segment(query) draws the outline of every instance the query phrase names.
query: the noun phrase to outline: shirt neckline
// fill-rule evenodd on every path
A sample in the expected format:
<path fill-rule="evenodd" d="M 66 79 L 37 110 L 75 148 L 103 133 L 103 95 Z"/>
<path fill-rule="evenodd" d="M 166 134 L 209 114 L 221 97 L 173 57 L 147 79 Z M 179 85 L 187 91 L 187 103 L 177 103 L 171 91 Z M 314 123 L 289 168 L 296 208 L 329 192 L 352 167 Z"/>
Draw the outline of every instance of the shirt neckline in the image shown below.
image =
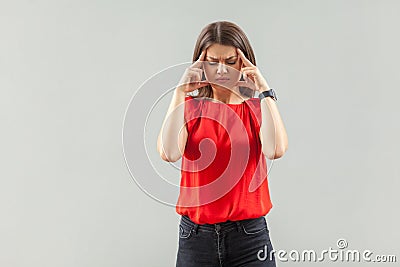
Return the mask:
<path fill-rule="evenodd" d="M 219 104 L 223 104 L 231 106 L 239 106 L 244 104 L 249 100 L 252 98 L 249 98 L 244 100 L 240 103 L 224 103 L 220 101 L 214 101 L 206 99 L 203 99 L 203 101 L 211 103 Z"/>

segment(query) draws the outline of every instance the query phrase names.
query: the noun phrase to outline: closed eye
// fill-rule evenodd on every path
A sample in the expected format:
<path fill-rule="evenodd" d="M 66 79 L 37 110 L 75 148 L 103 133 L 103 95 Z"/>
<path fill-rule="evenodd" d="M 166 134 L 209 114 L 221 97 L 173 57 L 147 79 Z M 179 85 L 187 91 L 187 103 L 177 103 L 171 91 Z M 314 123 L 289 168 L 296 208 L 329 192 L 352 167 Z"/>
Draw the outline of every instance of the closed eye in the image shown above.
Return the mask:
<path fill-rule="evenodd" d="M 209 65 L 215 65 L 219 62 L 208 62 Z M 228 62 L 226 63 L 232 65 L 236 64 L 236 61 L 232 61 L 234 62 Z"/>

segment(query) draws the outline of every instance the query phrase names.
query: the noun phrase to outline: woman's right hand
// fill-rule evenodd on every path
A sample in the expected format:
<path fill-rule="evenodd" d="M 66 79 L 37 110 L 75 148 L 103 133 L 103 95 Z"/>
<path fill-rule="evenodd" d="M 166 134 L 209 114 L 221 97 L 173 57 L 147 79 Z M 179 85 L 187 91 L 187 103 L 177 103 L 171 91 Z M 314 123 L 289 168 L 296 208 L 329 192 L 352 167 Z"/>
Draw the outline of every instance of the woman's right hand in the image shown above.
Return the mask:
<path fill-rule="evenodd" d="M 182 92 L 186 93 L 191 92 L 201 87 L 203 87 L 210 83 L 207 80 L 203 81 L 201 80 L 204 69 L 203 68 L 203 62 L 205 59 L 205 50 L 203 50 L 198 60 L 194 62 L 191 66 L 186 69 L 181 79 L 177 88 L 180 92 Z"/>

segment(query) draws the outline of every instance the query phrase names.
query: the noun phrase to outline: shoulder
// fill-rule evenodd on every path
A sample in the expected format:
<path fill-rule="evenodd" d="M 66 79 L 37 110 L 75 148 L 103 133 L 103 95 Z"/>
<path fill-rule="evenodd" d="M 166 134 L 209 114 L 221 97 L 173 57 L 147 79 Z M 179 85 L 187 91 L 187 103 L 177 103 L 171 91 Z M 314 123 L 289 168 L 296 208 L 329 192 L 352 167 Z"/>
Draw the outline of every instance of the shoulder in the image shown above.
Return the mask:
<path fill-rule="evenodd" d="M 246 103 L 252 107 L 259 109 L 260 107 L 260 99 L 257 97 L 252 97 L 254 98 L 249 98 L 246 100 L 245 101 Z"/>
<path fill-rule="evenodd" d="M 260 100 L 258 97 L 254 97 L 246 99 L 246 101 L 253 102 L 258 102 L 259 104 Z"/>
<path fill-rule="evenodd" d="M 257 97 L 253 98 L 249 98 L 248 100 L 246 100 L 247 105 L 246 105 L 248 108 L 252 118 L 257 124 L 259 126 L 261 125 L 261 121 L 262 117 L 261 112 L 261 103 L 259 98 Z"/>
<path fill-rule="evenodd" d="M 199 98 L 191 95 L 186 95 L 185 98 L 185 104 L 184 106 L 185 114 L 188 114 L 189 117 L 196 116 L 197 113 L 198 115 L 200 108 L 201 110 L 201 102 Z"/>

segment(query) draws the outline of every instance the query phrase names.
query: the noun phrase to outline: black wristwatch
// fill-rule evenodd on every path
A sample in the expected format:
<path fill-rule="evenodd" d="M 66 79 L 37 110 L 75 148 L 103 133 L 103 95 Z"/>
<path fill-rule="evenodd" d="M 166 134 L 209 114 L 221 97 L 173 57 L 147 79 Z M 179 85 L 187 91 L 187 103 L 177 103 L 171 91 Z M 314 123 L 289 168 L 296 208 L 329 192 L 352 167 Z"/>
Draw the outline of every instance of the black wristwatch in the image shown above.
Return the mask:
<path fill-rule="evenodd" d="M 270 97 L 274 100 L 277 101 L 277 97 L 275 92 L 271 87 L 269 90 L 261 92 L 260 94 L 259 92 L 258 98 L 259 96 L 260 100 L 266 97 Z"/>

